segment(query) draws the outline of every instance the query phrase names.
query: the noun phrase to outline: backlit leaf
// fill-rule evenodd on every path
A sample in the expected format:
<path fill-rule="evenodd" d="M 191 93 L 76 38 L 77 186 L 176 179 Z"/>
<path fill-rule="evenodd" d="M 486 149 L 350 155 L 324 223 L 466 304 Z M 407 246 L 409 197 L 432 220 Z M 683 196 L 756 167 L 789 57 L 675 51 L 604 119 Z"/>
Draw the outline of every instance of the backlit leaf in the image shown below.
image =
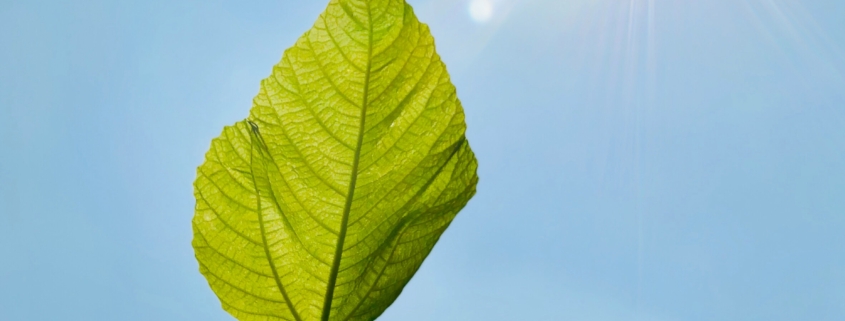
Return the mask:
<path fill-rule="evenodd" d="M 477 163 L 465 137 L 464 113 L 451 81 L 436 51 L 428 27 L 418 21 L 410 6 L 402 0 L 333 0 L 311 28 L 290 48 L 261 85 L 248 118 L 224 129 L 222 135 L 213 141 L 195 181 L 196 210 L 193 222 L 195 252 L 201 271 L 227 311 L 240 320 L 374 320 L 395 300 L 453 219 L 475 193 Z"/>

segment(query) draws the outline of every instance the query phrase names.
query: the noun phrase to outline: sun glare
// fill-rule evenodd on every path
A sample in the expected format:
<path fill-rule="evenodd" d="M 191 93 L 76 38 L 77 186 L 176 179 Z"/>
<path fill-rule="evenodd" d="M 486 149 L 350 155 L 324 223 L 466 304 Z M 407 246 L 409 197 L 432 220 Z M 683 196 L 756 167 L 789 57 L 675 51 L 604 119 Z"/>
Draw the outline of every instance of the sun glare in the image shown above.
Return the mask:
<path fill-rule="evenodd" d="M 471 0 L 469 7 L 469 12 L 470 16 L 475 22 L 480 23 L 484 23 L 489 21 L 493 14 L 494 9 L 492 4 L 490 0 Z"/>

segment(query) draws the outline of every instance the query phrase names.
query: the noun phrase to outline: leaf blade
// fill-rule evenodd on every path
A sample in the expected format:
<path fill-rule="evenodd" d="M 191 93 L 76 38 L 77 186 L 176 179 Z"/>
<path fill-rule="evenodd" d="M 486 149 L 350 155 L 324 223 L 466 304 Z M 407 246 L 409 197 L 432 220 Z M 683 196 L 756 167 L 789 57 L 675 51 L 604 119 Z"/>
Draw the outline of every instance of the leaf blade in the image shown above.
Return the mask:
<path fill-rule="evenodd" d="M 427 27 L 419 22 L 405 1 L 335 0 L 274 68 L 272 75 L 263 81 L 248 120 L 226 128 L 222 136 L 215 139 L 195 182 L 198 203 L 194 221 L 196 254 L 204 274 L 226 310 L 241 320 L 373 320 L 395 300 L 456 214 L 475 193 L 477 162 L 466 140 L 463 111 Z M 220 235 L 229 242 L 208 241 L 204 234 Z M 264 256 L 266 264 L 253 258 Z"/>

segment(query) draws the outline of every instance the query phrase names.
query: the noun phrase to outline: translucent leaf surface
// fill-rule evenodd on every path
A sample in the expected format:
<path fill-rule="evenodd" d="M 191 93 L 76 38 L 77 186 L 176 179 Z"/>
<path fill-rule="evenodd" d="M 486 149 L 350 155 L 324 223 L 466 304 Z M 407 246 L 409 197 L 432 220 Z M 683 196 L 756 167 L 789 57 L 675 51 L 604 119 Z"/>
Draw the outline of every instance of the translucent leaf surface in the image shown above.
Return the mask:
<path fill-rule="evenodd" d="M 457 213 L 475 193 L 477 162 L 467 142 L 463 110 L 426 25 L 419 23 L 410 6 L 401 0 L 333 0 L 312 27 L 283 56 L 268 78 L 263 80 L 248 119 L 224 128 L 222 135 L 214 140 L 195 181 L 196 210 L 193 222 L 195 252 L 201 271 L 227 311 L 240 320 L 374 320 L 395 300 Z"/>

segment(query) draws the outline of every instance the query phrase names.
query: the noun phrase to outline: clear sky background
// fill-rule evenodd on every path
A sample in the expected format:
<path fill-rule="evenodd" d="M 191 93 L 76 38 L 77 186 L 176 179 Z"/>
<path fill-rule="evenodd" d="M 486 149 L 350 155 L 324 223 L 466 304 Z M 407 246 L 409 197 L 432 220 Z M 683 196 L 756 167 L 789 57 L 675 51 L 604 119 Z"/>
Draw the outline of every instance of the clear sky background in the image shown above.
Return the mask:
<path fill-rule="evenodd" d="M 679 321 L 716 320 L 845 320 L 845 0 L 475 0 L 409 0 L 423 21 L 429 23 L 466 111 L 469 139 L 480 161 L 478 194 L 454 222 L 405 291 L 380 321 L 468 320 Z M 0 320 L 230 320 L 199 272 L 190 244 L 195 168 L 222 127 L 246 117 L 260 81 L 324 8 L 326 0 L 223 1 L 0 0 Z"/>

